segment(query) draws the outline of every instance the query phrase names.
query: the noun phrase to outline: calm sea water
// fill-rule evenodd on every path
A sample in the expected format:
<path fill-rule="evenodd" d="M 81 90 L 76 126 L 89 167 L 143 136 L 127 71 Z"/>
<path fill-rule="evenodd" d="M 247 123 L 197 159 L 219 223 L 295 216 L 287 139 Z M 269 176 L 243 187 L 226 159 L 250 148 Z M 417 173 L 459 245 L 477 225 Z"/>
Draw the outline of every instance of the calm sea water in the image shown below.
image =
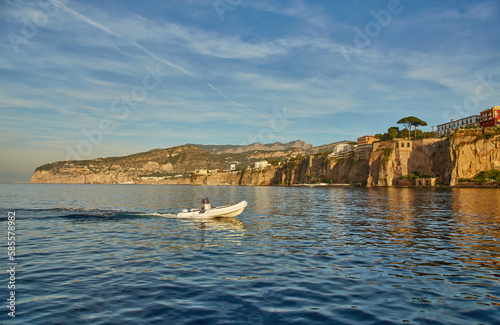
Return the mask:
<path fill-rule="evenodd" d="M 7 272 L 7 212 L 16 212 L 16 318 L 8 317 L 9 272 L 0 277 L 0 296 L 4 304 L 0 309 L 0 322 L 11 324 L 402 324 L 500 324 L 500 191 L 493 189 L 402 189 L 155 186 L 0 184 L 1 209 L 0 230 L 3 252 L 0 262 Z M 176 218 L 173 214 L 186 207 L 199 207 L 201 196 L 210 196 L 213 206 L 247 200 L 249 204 L 244 213 L 235 218 L 204 220 Z"/>

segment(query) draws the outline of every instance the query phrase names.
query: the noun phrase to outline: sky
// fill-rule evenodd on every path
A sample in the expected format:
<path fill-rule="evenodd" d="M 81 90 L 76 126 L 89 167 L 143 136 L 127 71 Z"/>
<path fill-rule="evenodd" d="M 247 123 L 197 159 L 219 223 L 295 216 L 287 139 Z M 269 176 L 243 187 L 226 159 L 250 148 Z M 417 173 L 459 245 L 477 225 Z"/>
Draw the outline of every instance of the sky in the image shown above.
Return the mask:
<path fill-rule="evenodd" d="M 247 145 L 254 142 L 267 143 L 302 140 L 315 146 L 384 132 L 401 118 L 413 115 L 427 122 L 426 131 L 453 118 L 470 116 L 500 103 L 500 36 L 498 24 L 500 1 L 360 0 L 188 0 L 150 1 L 0 0 L 0 182 L 27 182 L 38 165 L 61 160 L 118 156 L 190 143 Z"/>

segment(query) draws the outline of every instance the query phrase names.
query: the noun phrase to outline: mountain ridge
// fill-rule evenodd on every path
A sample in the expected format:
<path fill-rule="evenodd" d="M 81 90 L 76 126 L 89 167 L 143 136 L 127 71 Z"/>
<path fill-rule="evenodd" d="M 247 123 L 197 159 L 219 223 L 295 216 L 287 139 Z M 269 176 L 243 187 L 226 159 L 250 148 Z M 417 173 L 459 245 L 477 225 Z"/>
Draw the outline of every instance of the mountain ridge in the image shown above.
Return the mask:
<path fill-rule="evenodd" d="M 37 168 L 31 179 L 31 183 L 119 184 L 180 184 L 203 185 L 284 185 L 324 183 L 353 184 L 364 184 L 369 187 L 374 186 L 406 186 L 409 175 L 422 175 L 422 179 L 433 178 L 442 185 L 459 186 L 468 180 L 477 176 L 479 172 L 500 170 L 500 128 L 494 129 L 457 131 L 451 138 L 396 139 L 398 141 L 379 141 L 368 147 L 362 147 L 338 157 L 329 156 L 328 151 L 306 154 L 304 149 L 294 148 L 278 151 L 250 151 L 242 153 L 228 153 L 215 155 L 195 146 L 180 146 L 129 155 L 121 157 L 101 158 L 77 161 L 68 160 L 46 164 Z M 327 149 L 328 145 L 311 148 L 317 150 Z M 500 187 L 498 181 L 487 186 Z M 253 164 L 267 160 L 265 164 Z"/>
<path fill-rule="evenodd" d="M 307 150 L 314 147 L 314 146 L 305 142 L 301 140 L 296 140 L 286 143 L 276 142 L 272 143 L 264 144 L 257 142 L 247 145 L 233 145 L 229 144 L 223 145 L 210 145 L 194 144 L 189 143 L 185 146 L 195 146 L 215 155 L 232 153 L 237 154 L 252 151 L 279 151 L 294 148 L 305 150 Z"/>
<path fill-rule="evenodd" d="M 248 145 L 204 145 L 188 144 L 166 148 L 156 148 L 148 151 L 115 157 L 105 157 L 83 160 L 69 160 L 54 162 L 37 167 L 30 182 L 42 183 L 47 182 L 80 183 L 127 183 L 133 180 L 137 181 L 153 178 L 171 179 L 177 177 L 186 177 L 200 170 L 229 170 L 235 166 L 239 170 L 252 166 L 256 162 L 264 160 L 273 161 L 284 161 L 291 157 L 308 154 L 309 150 L 315 150 L 314 154 L 323 148 L 330 148 L 332 144 L 316 147 L 301 140 L 297 140 L 286 143 L 276 142 L 267 144 L 255 143 Z"/>

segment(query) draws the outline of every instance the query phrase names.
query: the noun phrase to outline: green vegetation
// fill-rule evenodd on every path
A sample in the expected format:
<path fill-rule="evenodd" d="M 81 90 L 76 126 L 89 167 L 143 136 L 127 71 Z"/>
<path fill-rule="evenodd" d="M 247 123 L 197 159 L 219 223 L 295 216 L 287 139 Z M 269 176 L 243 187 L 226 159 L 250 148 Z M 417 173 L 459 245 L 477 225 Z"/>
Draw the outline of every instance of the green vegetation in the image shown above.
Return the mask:
<path fill-rule="evenodd" d="M 399 127 L 393 126 L 394 127 L 390 127 L 386 133 L 382 134 L 376 134 L 375 137 L 376 138 L 381 141 L 391 141 L 396 138 L 402 138 L 403 136 L 403 131 L 401 131 L 400 132 Z"/>
<path fill-rule="evenodd" d="M 277 166 L 284 162 L 281 158 L 268 158 L 267 161 L 273 166 Z"/>
<path fill-rule="evenodd" d="M 461 144 L 464 145 L 467 143 L 473 143 L 482 140 L 489 139 L 495 136 L 500 134 L 500 127 L 490 127 L 486 128 L 474 127 L 467 127 L 465 128 L 461 128 L 456 130 L 450 137 L 452 139 L 457 139 L 466 136 L 474 137 L 472 141 L 464 142 L 462 140 Z"/>
<path fill-rule="evenodd" d="M 246 152 L 238 153 L 226 153 L 214 155 L 215 158 L 228 164 L 233 162 L 237 162 L 237 168 L 245 168 L 252 165 L 256 162 L 264 160 L 267 160 L 271 165 L 276 166 L 284 162 L 287 155 L 298 149 L 295 148 L 289 148 L 291 149 L 282 150 L 278 151 L 285 153 L 281 156 L 277 156 L 275 151 L 274 157 L 270 157 L 273 153 L 273 152 L 269 151 L 257 151 L 255 150 Z"/>
<path fill-rule="evenodd" d="M 475 177 L 471 178 L 464 178 L 460 179 L 460 181 L 465 182 L 472 182 L 480 184 L 483 184 L 489 181 L 491 181 L 500 182 L 500 170 L 491 170 L 487 171 L 483 171 L 477 174 Z"/>
<path fill-rule="evenodd" d="M 411 179 L 426 178 L 431 178 L 431 176 L 423 174 L 424 175 L 420 175 L 417 171 L 415 171 L 400 177 L 400 179 L 408 179 L 413 180 Z"/>
<path fill-rule="evenodd" d="M 60 164 L 61 163 L 50 163 L 37 167 L 35 171 L 51 171 L 57 168 Z"/>
<path fill-rule="evenodd" d="M 332 184 L 336 183 L 336 179 L 334 178 L 329 178 L 323 175 L 321 175 L 318 182 L 321 183 L 325 183 Z"/>
<path fill-rule="evenodd" d="M 328 155 L 332 153 L 331 151 L 325 151 L 323 152 L 322 152 L 314 154 L 314 157 L 322 157 L 321 164 L 321 165 L 325 165 L 329 159 L 328 160 Z"/>
<path fill-rule="evenodd" d="M 384 151 L 384 155 L 381 162 L 382 166 L 386 166 L 389 160 L 391 155 L 392 155 L 393 149 L 394 148 L 385 148 Z"/>
<path fill-rule="evenodd" d="M 149 162 L 157 163 L 161 165 L 168 163 L 172 163 L 175 171 L 175 175 L 180 174 L 187 173 L 200 168 L 215 169 L 227 169 L 228 165 L 225 161 L 199 148 L 186 146 L 179 146 L 166 149 L 157 149 L 145 152 L 119 157 L 106 157 L 94 159 L 80 160 L 63 161 L 46 164 L 37 168 L 36 171 L 49 171 L 56 174 L 68 167 L 85 168 L 95 173 L 103 173 L 110 170 L 114 166 L 119 166 L 123 172 L 127 172 L 140 169 Z M 157 177 L 170 176 L 169 174 L 159 170 L 157 174 L 149 174 L 146 172 L 141 176 L 146 177 L 150 176 Z"/>
<path fill-rule="evenodd" d="M 400 130 L 399 127 L 393 126 L 392 125 L 384 134 L 380 134 L 380 133 L 375 135 L 376 138 L 381 141 L 392 141 L 396 138 L 402 138 L 406 137 L 405 130 Z M 416 130 L 414 134 L 414 138 L 416 139 L 427 138 L 437 138 L 437 132 L 424 132 L 420 130 Z"/>

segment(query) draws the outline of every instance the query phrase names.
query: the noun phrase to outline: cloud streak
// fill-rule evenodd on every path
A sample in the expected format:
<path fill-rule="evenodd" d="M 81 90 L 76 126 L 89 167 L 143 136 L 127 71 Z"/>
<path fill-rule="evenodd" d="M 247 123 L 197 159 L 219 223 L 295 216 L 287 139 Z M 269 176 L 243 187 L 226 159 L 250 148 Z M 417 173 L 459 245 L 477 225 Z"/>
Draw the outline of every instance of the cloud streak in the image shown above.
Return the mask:
<path fill-rule="evenodd" d="M 500 81 L 500 68 L 497 64 L 500 42 L 495 19 L 499 6 L 496 1 L 413 2 L 364 48 L 354 46 L 355 27 L 361 28 L 374 19 L 369 12 L 385 9 L 358 2 L 309 1 L 295 0 L 286 4 L 273 0 L 244 2 L 221 22 L 210 4 L 191 1 L 111 2 L 67 2 L 63 0 L 51 0 L 53 14 L 44 26 L 39 25 L 36 36 L 21 45 L 19 53 L 15 53 L 8 42 L 0 43 L 0 109 L 2 113 L 2 139 L 9 139 L 0 143 L 0 150 L 15 147 L 30 149 L 35 145 L 47 148 L 46 162 L 65 157 L 65 146 L 82 139 L 82 131 L 94 129 L 102 118 L 120 123 L 120 128 L 91 154 L 119 154 L 119 150 L 146 150 L 191 142 L 206 143 L 241 143 L 257 138 L 259 133 L 269 127 L 275 111 L 285 107 L 294 120 L 273 139 L 294 140 L 298 138 L 316 145 L 337 141 L 355 139 L 357 135 L 382 133 L 403 115 L 419 116 L 431 125 L 443 123 L 443 112 L 474 93 L 480 75 Z M 162 67 L 158 75 L 163 80 L 123 121 L 111 106 L 114 100 L 130 97 L 132 90 L 142 86 L 148 67 Z M 0 13 L 0 31 L 21 34 L 26 22 L 41 10 L 37 3 L 20 0 Z M 495 93 L 480 103 L 481 108 L 500 104 L 500 93 Z M 345 59 L 346 50 L 353 60 L 348 64 Z M 59 146 L 63 154 L 53 155 Z"/>
<path fill-rule="evenodd" d="M 127 40 L 129 44 L 140 50 L 154 59 L 159 62 L 167 65 L 179 71 L 184 74 L 194 78 L 198 78 L 196 75 L 184 68 L 166 59 L 161 56 L 154 53 L 145 47 L 139 44 L 135 41 L 129 39 L 123 35 L 114 31 L 95 21 L 69 8 L 65 5 L 59 0 L 53 0 L 56 5 L 73 16 L 77 19 L 95 27 L 100 30 L 105 32 L 110 35 Z M 222 91 L 214 86 L 209 82 L 205 81 L 208 86 L 215 91 L 222 97 L 229 102 L 238 106 L 242 107 L 246 107 L 246 106 L 228 98 Z M 250 109 L 254 113 L 258 114 L 258 113 Z"/>

